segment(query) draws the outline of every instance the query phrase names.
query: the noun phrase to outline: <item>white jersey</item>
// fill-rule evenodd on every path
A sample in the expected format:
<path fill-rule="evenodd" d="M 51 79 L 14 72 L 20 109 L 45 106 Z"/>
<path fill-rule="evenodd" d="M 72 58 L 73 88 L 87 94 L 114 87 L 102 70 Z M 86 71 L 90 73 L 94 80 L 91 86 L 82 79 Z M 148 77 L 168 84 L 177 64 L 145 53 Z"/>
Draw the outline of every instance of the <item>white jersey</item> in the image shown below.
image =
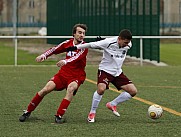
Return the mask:
<path fill-rule="evenodd" d="M 96 42 L 91 42 L 89 43 L 91 48 L 96 48 L 103 49 L 103 56 L 100 64 L 99 65 L 99 69 L 104 71 L 114 76 L 119 76 L 122 72 L 122 68 L 121 68 L 125 59 L 128 49 L 130 49 L 132 45 L 131 40 L 127 47 L 120 48 L 117 41 L 118 37 L 118 36 L 115 37 L 107 38 L 104 40 L 103 40 Z"/>
<path fill-rule="evenodd" d="M 103 49 L 103 56 L 100 64 L 99 65 L 99 69 L 104 71 L 114 76 L 119 76 L 122 72 L 122 68 L 121 68 L 125 59 L 128 49 L 130 49 L 132 46 L 131 40 L 127 47 L 120 48 L 117 41 L 118 40 L 118 36 L 115 37 L 107 38 L 103 40 L 95 42 L 91 42 L 80 45 L 77 46 L 78 49 L 89 48 L 89 47 L 94 48 Z"/>

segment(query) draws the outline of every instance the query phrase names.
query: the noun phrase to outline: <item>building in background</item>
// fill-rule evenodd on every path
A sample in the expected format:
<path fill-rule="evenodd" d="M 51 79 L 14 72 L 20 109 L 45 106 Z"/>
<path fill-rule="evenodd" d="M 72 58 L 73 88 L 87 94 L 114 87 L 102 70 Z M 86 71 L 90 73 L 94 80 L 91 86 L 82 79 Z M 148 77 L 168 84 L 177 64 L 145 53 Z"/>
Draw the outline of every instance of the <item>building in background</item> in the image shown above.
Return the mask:
<path fill-rule="evenodd" d="M 18 27 L 46 27 L 47 21 L 47 0 L 17 0 L 18 5 L 17 8 L 17 15 Z M 169 32 L 173 32 L 173 31 L 178 33 L 181 32 L 181 0 L 160 0 L 160 26 L 161 26 L 160 30 L 161 34 L 163 34 Z M 0 27 L 12 27 L 13 9 L 13 0 L 0 0 Z M 89 11 L 84 13 L 84 14 L 88 14 L 93 10 L 94 10 L 96 15 L 98 13 L 101 14 L 99 10 L 97 10 L 97 7 L 103 5 L 101 6 L 104 7 L 103 1 L 107 1 L 106 0 L 100 1 L 102 0 L 94 0 L 94 3 L 98 3 L 102 5 L 96 5 L 96 6 L 92 8 L 89 8 Z M 156 0 L 126 0 L 127 3 L 132 3 L 133 6 L 134 4 L 135 3 L 148 3 L 152 1 L 153 6 Z M 115 7 L 119 7 L 117 6 L 125 2 L 125 0 L 109 0 L 112 1 L 110 2 L 115 4 Z M 116 8 L 111 10 L 114 12 L 115 9 L 115 14 L 120 13 L 118 12 L 124 13 L 124 7 L 120 9 Z M 85 3 L 86 1 L 82 0 L 81 4 Z M 90 1 L 88 6 L 87 4 L 85 8 L 86 8 L 90 5 Z M 75 4 L 78 0 L 74 0 Z M 134 6 L 132 9 L 130 10 L 135 10 Z M 80 9 L 81 12 L 85 9 Z M 145 12 L 147 11 L 145 8 Z M 126 8 L 129 9 L 129 7 Z M 134 14 L 134 12 L 131 13 Z M 61 10 L 60 8 L 59 11 Z"/>
<path fill-rule="evenodd" d="M 46 0 L 19 0 L 18 5 L 18 11 L 19 19 L 18 17 L 19 22 L 23 22 L 36 23 L 34 22 L 39 23 L 46 23 Z M 24 14 L 25 13 L 27 14 Z"/>
<path fill-rule="evenodd" d="M 27 23 L 25 24 L 32 23 L 46 23 L 46 1 L 48 0 L 17 0 L 17 15 L 18 23 Z M 0 0 L 0 14 L 1 18 L 0 23 L 10 23 L 12 22 L 13 14 L 13 0 Z"/>
<path fill-rule="evenodd" d="M 38 32 L 43 26 L 43 28 L 46 27 L 46 12 L 47 0 L 16 0 L 17 2 L 17 26 L 17 35 L 29 35 L 33 33 L 34 34 L 38 34 Z M 13 33 L 13 16 L 14 0 L 0 0 L 0 35 L 12 35 Z"/>
<path fill-rule="evenodd" d="M 181 0 L 166 0 L 162 1 L 164 2 L 164 22 L 169 23 L 181 23 Z"/>
<path fill-rule="evenodd" d="M 181 0 L 160 0 L 161 4 L 159 5 L 161 5 L 160 12 L 161 13 L 160 15 L 161 31 L 161 32 L 164 36 L 164 34 L 171 35 L 180 35 L 181 33 Z"/>

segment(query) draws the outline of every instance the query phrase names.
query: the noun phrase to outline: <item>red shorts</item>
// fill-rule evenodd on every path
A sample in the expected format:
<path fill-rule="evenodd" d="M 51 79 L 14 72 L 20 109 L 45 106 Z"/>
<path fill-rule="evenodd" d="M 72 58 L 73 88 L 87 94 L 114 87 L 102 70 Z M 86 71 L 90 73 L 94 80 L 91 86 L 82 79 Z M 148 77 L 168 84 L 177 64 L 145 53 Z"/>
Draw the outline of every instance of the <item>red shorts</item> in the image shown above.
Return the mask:
<path fill-rule="evenodd" d="M 98 79 L 97 80 L 97 84 L 102 83 L 106 84 L 106 89 L 109 89 L 109 85 L 110 81 L 118 90 L 121 90 L 121 86 L 126 85 L 132 83 L 132 81 L 127 78 L 124 74 L 123 71 L 119 76 L 115 77 L 108 73 L 102 70 L 98 70 L 98 74 L 97 75 Z"/>
<path fill-rule="evenodd" d="M 75 90 L 73 94 L 75 95 L 78 89 L 81 84 L 83 84 L 83 83 L 85 80 L 85 76 L 75 77 L 66 77 L 62 74 L 60 73 L 58 73 L 54 75 L 54 77 L 49 80 L 52 81 L 56 84 L 56 90 L 59 91 L 66 89 L 67 89 L 68 85 L 72 82 L 75 81 L 78 85 L 78 86 L 77 90 Z"/>

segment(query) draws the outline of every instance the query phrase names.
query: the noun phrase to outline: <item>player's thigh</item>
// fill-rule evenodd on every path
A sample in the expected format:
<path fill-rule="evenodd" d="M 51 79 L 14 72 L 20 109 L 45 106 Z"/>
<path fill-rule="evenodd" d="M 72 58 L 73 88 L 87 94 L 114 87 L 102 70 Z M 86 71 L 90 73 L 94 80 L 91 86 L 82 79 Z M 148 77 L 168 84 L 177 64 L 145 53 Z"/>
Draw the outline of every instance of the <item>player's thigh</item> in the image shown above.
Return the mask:
<path fill-rule="evenodd" d="M 130 94 L 130 95 L 135 96 L 137 92 L 137 90 L 134 84 L 133 83 L 129 83 L 131 84 L 123 85 L 121 88 L 126 91 Z"/>
<path fill-rule="evenodd" d="M 57 76 L 56 74 L 53 78 L 52 77 L 50 81 L 53 81 L 55 84 L 55 89 L 56 91 L 60 91 L 66 88 L 67 88 L 68 84 L 67 79 L 62 76 L 57 74 Z"/>
<path fill-rule="evenodd" d="M 45 86 L 43 89 L 38 92 L 40 96 L 44 96 L 49 93 L 53 91 L 54 90 L 56 86 L 54 82 L 53 81 L 49 81 Z"/>
<path fill-rule="evenodd" d="M 77 95 L 76 94 L 81 84 L 83 84 L 84 80 L 85 82 L 85 77 L 81 77 L 77 78 L 75 77 L 73 78 L 68 80 L 68 83 L 67 92 L 72 94 L 73 92 L 73 95 Z"/>
<path fill-rule="evenodd" d="M 119 76 L 115 77 L 113 81 L 111 83 L 119 90 L 121 90 L 125 84 L 126 85 L 130 84 L 133 82 L 125 75 L 123 74 L 125 73 L 121 73 Z"/>
<path fill-rule="evenodd" d="M 102 88 L 105 88 L 106 85 L 106 89 L 109 89 L 109 85 L 110 81 L 111 81 L 115 78 L 113 76 L 109 74 L 104 71 L 100 70 L 98 70 L 97 77 L 97 81 L 98 89 L 102 90 L 106 90 Z"/>
<path fill-rule="evenodd" d="M 77 90 L 78 86 L 78 83 L 75 81 L 72 81 L 72 82 L 68 84 L 67 91 L 68 92 L 75 92 L 73 91 Z"/>

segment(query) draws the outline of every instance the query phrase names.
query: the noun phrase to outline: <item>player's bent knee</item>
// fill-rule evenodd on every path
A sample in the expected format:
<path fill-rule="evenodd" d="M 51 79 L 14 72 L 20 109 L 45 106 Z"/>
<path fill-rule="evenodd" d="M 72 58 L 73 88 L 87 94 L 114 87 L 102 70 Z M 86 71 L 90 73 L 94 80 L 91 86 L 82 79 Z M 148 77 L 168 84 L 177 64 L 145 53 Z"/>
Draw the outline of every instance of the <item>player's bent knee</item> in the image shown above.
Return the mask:
<path fill-rule="evenodd" d="M 97 91 L 97 92 L 99 95 L 103 95 L 105 90 L 104 88 L 99 88 Z"/>
<path fill-rule="evenodd" d="M 106 90 L 106 86 L 104 85 L 100 85 L 99 83 L 98 87 L 97 92 L 99 95 L 103 95 L 105 90 Z"/>
<path fill-rule="evenodd" d="M 44 90 L 43 89 L 37 93 L 42 97 L 43 97 L 47 94 L 49 94 Z"/>
<path fill-rule="evenodd" d="M 137 89 L 135 88 L 131 90 L 130 94 L 132 97 L 136 95 L 137 93 Z"/>
<path fill-rule="evenodd" d="M 52 92 L 55 87 L 53 86 L 48 86 L 46 85 L 42 90 L 38 92 L 41 97 L 42 95 L 42 97 L 51 92 L 51 90 Z"/>
<path fill-rule="evenodd" d="M 67 88 L 67 92 L 68 94 L 72 94 L 73 96 L 73 92 L 77 89 L 73 86 L 69 85 Z"/>

